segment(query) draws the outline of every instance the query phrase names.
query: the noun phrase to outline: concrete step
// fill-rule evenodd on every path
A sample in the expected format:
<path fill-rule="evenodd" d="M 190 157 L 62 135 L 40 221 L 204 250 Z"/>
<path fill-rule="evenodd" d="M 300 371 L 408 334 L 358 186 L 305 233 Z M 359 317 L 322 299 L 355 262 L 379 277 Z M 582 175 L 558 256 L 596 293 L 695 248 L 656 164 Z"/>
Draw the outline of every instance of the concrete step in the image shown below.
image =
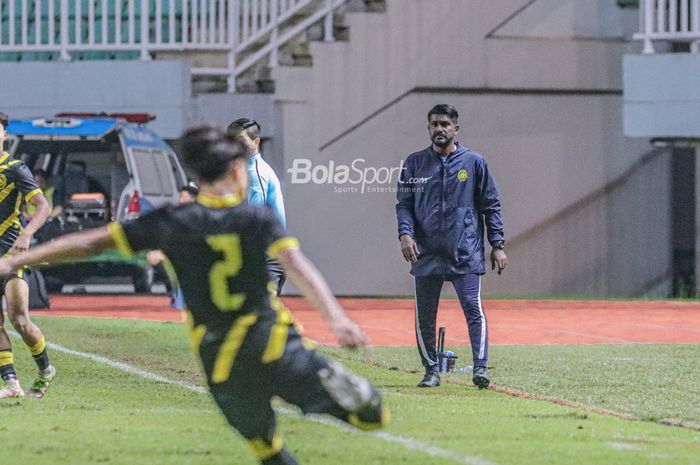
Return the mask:
<path fill-rule="evenodd" d="M 295 37 L 278 50 L 278 66 L 307 68 L 313 66 L 313 55 L 310 49 L 310 43 L 324 40 L 325 33 L 322 19 Z M 269 63 L 269 56 L 265 56 L 241 76 L 237 78 L 236 91 L 246 93 L 275 93 L 276 86 Z M 351 29 L 346 22 L 345 14 L 361 12 L 370 13 L 381 13 L 386 11 L 386 0 L 350 0 L 334 13 L 334 41 L 349 41 Z M 227 58 L 225 54 L 181 53 L 175 53 L 167 54 L 159 53 L 157 58 L 183 58 L 190 59 L 196 67 L 220 67 L 225 68 L 227 64 Z M 202 76 L 193 80 L 193 93 L 212 92 L 220 92 L 226 89 L 226 79 L 218 76 Z M 317 0 L 296 14 L 279 28 L 280 33 L 304 20 L 326 0 Z M 266 38 L 252 45 L 238 59 L 242 60 L 256 52 L 267 43 Z"/>
<path fill-rule="evenodd" d="M 345 41 L 349 40 L 349 29 L 347 25 L 343 24 L 344 15 L 337 15 L 334 19 L 333 37 L 337 41 Z M 306 32 L 308 40 L 313 41 L 321 41 L 325 39 L 325 28 L 322 20 L 312 25 Z"/>
<path fill-rule="evenodd" d="M 345 5 L 346 11 L 353 12 L 386 12 L 386 4 L 385 0 L 349 0 Z"/>
<path fill-rule="evenodd" d="M 386 12 L 386 0 L 364 0 L 366 8 L 365 12 L 382 13 Z"/>

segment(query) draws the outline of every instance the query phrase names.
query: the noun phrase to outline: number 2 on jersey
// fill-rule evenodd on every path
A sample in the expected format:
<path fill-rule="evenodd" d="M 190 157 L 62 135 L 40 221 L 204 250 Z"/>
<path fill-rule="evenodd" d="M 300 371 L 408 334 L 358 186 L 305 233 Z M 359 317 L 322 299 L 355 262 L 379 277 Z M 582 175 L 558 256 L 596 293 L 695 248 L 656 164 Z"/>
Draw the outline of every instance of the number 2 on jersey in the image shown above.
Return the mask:
<path fill-rule="evenodd" d="M 242 253 L 240 241 L 240 237 L 236 234 L 223 234 L 221 235 L 214 235 L 206 237 L 206 241 L 213 250 L 223 254 L 223 259 L 215 262 L 210 269 L 209 276 L 211 296 L 213 302 L 220 311 L 235 311 L 241 309 L 246 297 L 245 293 L 230 293 L 228 279 L 237 276 L 241 269 L 242 265 Z"/>

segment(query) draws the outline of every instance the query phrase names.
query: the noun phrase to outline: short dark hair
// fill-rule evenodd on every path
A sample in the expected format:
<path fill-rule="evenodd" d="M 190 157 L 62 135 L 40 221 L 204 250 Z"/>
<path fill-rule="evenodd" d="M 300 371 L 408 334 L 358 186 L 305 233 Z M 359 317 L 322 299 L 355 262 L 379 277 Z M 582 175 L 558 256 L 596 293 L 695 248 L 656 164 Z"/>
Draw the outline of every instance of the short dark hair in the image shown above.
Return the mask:
<path fill-rule="evenodd" d="M 179 191 L 182 192 L 186 192 L 190 194 L 191 196 L 196 197 L 199 193 L 199 189 L 197 185 L 194 181 L 189 181 L 189 182 L 181 187 Z"/>
<path fill-rule="evenodd" d="M 217 126 L 205 124 L 191 128 L 184 133 L 182 141 L 183 153 L 183 160 L 190 170 L 200 179 L 206 182 L 213 182 L 225 176 L 235 161 L 246 161 L 246 150 L 242 145 L 235 141 Z"/>
<path fill-rule="evenodd" d="M 456 109 L 452 106 L 448 104 L 436 104 L 428 113 L 428 121 L 432 115 L 445 115 L 449 117 L 454 123 L 458 123 L 459 115 Z"/>
<path fill-rule="evenodd" d="M 235 137 L 243 131 L 245 131 L 252 140 L 254 140 L 260 137 L 261 128 L 258 122 L 253 119 L 247 118 L 239 118 L 230 123 L 227 129 L 229 136 Z"/>
<path fill-rule="evenodd" d="M 7 126 L 9 122 L 9 118 L 7 114 L 3 112 L 0 112 L 0 125 L 2 125 L 4 129 L 7 129 Z"/>

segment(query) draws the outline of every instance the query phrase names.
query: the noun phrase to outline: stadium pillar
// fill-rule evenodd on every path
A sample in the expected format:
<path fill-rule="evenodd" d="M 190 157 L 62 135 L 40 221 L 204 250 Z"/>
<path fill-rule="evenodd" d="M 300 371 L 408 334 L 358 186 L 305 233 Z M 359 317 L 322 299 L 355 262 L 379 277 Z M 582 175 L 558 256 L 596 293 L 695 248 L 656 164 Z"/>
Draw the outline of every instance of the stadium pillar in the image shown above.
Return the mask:
<path fill-rule="evenodd" d="M 695 158 L 695 170 L 696 174 L 695 179 L 695 246 L 695 295 L 696 297 L 700 296 L 700 273 L 697 272 L 700 270 L 700 141 L 694 142 Z"/>

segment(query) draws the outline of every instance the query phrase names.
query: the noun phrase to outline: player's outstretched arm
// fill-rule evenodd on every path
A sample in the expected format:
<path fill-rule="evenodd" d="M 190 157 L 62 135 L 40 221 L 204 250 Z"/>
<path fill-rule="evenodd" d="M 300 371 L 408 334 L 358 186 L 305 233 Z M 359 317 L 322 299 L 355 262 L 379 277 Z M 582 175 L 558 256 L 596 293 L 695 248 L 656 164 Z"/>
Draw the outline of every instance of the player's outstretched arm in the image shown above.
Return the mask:
<path fill-rule="evenodd" d="M 315 266 L 299 249 L 291 248 L 281 252 L 278 258 L 290 280 L 302 291 L 305 296 L 324 317 L 327 321 L 342 345 L 352 348 L 366 346 L 368 342 L 368 338 L 361 328 L 349 319 L 344 310 L 331 292 L 327 283 Z"/>
<path fill-rule="evenodd" d="M 0 259 L 0 276 L 8 274 L 15 270 L 24 266 L 39 266 L 43 264 L 93 256 L 114 247 L 114 242 L 106 226 L 63 236 L 53 241 L 41 245 L 26 252 Z"/>
<path fill-rule="evenodd" d="M 29 222 L 24 226 L 22 232 L 13 245 L 12 249 L 12 253 L 22 253 L 28 250 L 33 236 L 45 222 L 49 214 L 49 207 L 48 202 L 42 193 L 39 193 L 32 196 L 29 201 L 35 208 L 35 211 Z"/>

